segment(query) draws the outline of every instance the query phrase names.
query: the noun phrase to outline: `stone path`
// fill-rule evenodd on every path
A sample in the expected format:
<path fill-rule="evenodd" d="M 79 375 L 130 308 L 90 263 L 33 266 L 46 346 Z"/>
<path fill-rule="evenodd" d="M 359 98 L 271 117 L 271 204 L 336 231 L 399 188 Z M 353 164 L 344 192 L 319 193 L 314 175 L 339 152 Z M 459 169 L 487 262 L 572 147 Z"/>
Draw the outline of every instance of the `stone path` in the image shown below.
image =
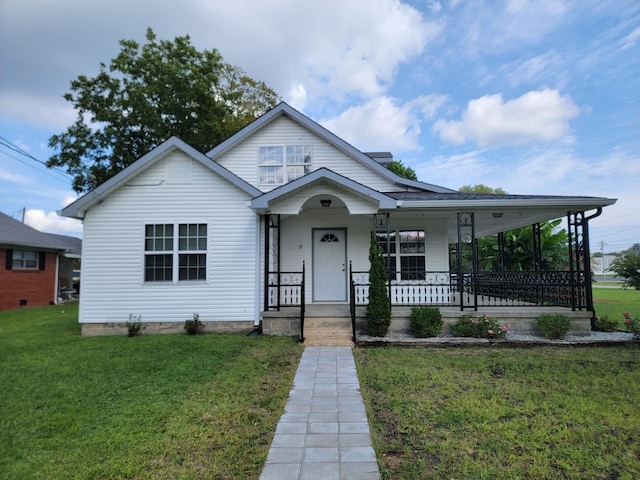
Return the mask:
<path fill-rule="evenodd" d="M 368 480 L 381 479 L 371 440 L 369 426 L 357 376 L 352 351 L 349 347 L 310 347 L 305 348 L 298 368 L 285 410 L 279 422 L 260 480 Z"/>

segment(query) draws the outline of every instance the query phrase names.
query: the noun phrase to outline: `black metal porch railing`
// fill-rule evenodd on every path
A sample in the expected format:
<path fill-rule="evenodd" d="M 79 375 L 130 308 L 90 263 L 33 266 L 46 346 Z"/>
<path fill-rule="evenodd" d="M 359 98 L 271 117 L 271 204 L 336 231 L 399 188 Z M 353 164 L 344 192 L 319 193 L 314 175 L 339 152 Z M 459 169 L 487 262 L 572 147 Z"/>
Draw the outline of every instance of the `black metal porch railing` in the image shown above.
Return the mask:
<path fill-rule="evenodd" d="M 300 342 L 304 341 L 305 298 L 305 297 L 305 265 L 303 261 L 301 272 L 270 272 L 268 275 L 266 292 L 267 296 L 266 303 L 266 310 L 279 310 L 284 307 L 300 307 Z"/>
<path fill-rule="evenodd" d="M 583 275 L 566 271 L 532 272 L 484 272 L 459 274 L 446 271 L 399 273 L 388 282 L 391 306 L 418 306 L 422 305 L 441 306 L 458 306 L 462 309 L 482 307 L 513 307 L 560 306 L 579 310 L 587 307 L 587 284 Z M 350 271 L 352 311 L 358 305 L 366 305 L 368 301 L 368 272 Z"/>
<path fill-rule="evenodd" d="M 352 268 L 352 264 L 350 260 L 349 265 L 349 282 L 350 294 L 349 298 L 352 333 L 352 341 L 357 344 L 356 325 L 356 285 L 354 279 Z"/>

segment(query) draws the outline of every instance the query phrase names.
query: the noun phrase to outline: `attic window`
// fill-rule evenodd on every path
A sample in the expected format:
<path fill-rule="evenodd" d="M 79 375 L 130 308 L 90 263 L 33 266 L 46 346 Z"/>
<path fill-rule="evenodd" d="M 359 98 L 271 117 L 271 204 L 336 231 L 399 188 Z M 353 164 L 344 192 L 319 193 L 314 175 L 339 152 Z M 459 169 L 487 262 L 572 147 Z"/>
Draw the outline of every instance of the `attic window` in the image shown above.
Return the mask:
<path fill-rule="evenodd" d="M 271 146 L 260 146 L 258 154 L 259 172 L 259 183 L 262 185 L 280 185 L 291 181 L 301 177 L 309 173 L 311 169 L 312 155 L 312 145 L 273 145 Z"/>

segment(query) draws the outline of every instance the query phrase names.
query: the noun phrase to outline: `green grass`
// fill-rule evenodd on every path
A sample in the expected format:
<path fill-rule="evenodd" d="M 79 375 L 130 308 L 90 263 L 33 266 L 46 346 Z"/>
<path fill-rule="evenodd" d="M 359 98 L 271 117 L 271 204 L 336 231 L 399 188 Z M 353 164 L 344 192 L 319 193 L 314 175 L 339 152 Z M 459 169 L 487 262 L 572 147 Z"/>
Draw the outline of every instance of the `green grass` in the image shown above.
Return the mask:
<path fill-rule="evenodd" d="M 640 393 L 640 346 L 621 347 L 489 349 L 483 348 L 441 349 L 357 349 L 355 353 L 362 390 L 368 410 L 376 452 L 384 479 L 630 479 L 640 478 L 640 416 L 638 412 Z"/>
<path fill-rule="evenodd" d="M 632 288 L 623 289 L 621 288 L 602 288 L 598 286 L 603 282 L 596 282 L 593 288 L 594 305 L 597 315 L 601 317 L 606 316 L 610 319 L 617 320 L 619 328 L 625 328 L 622 312 L 627 311 L 635 318 L 640 317 L 640 291 Z"/>
<path fill-rule="evenodd" d="M 0 479 L 124 478 L 139 479 L 207 478 L 216 479 L 257 478 L 261 472 L 276 425 L 283 411 L 301 351 L 296 342 L 290 338 L 248 337 L 241 335 L 161 335 L 134 337 L 81 337 L 77 321 L 77 305 L 68 305 L 0 312 Z"/>

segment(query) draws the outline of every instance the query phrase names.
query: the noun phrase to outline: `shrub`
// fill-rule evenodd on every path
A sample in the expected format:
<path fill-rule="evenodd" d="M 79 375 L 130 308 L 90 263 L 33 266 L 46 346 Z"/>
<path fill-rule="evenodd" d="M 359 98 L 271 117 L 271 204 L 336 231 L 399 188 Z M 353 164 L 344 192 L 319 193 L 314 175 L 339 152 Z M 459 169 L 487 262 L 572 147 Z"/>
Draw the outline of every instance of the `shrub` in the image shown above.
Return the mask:
<path fill-rule="evenodd" d="M 452 336 L 461 337 L 471 337 L 478 338 L 499 339 L 504 338 L 507 334 L 510 327 L 510 323 L 501 324 L 493 317 L 487 315 L 481 316 L 474 316 L 467 314 L 461 316 L 450 328 Z"/>
<path fill-rule="evenodd" d="M 378 246 L 374 235 L 372 235 L 369 253 L 370 268 L 369 273 L 369 288 L 368 303 L 366 309 L 366 330 L 371 336 L 382 337 L 386 335 L 391 322 L 391 308 L 386 285 L 387 275 L 384 259 Z"/>
<path fill-rule="evenodd" d="M 410 316 L 410 330 L 413 336 L 420 338 L 433 337 L 437 336 L 442 331 L 443 325 L 443 321 L 441 313 L 439 309 L 435 307 L 415 307 L 411 309 Z"/>
<path fill-rule="evenodd" d="M 627 328 L 633 334 L 635 339 L 640 339 L 640 318 L 631 318 L 629 312 L 625 311 L 623 314 Z"/>
<path fill-rule="evenodd" d="M 203 333 L 204 325 L 202 321 L 200 321 L 198 313 L 194 313 L 192 319 L 188 319 L 185 321 L 184 328 L 188 335 L 197 335 Z"/>
<path fill-rule="evenodd" d="M 597 315 L 595 321 L 595 326 L 598 330 L 606 332 L 612 332 L 616 329 L 617 325 L 617 321 L 607 318 L 609 317 L 605 315 L 601 317 Z"/>
<path fill-rule="evenodd" d="M 130 314 L 129 319 L 126 323 L 127 331 L 127 337 L 134 337 L 142 335 L 142 330 L 146 327 L 142 324 L 140 315 L 136 316 Z"/>
<path fill-rule="evenodd" d="M 563 339 L 569 330 L 571 326 L 570 320 L 568 316 L 564 314 L 543 314 L 538 317 L 538 326 L 543 333 L 545 338 L 550 339 Z"/>

